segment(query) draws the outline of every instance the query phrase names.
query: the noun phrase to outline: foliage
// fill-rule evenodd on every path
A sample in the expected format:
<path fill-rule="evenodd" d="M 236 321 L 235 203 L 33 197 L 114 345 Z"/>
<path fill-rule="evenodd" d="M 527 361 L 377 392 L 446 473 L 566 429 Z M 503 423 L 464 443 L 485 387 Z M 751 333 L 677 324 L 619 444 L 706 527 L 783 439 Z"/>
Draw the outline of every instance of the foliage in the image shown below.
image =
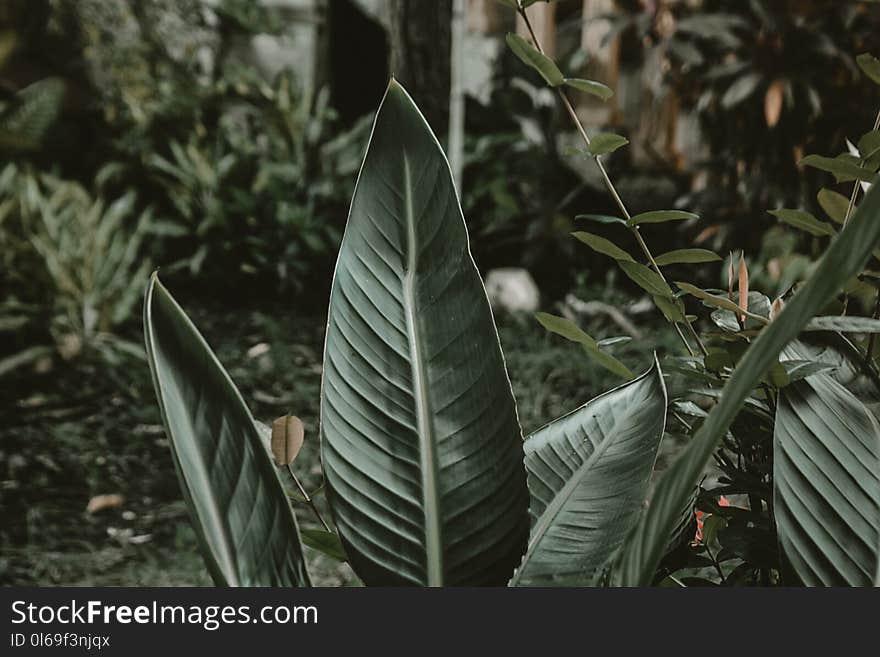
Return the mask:
<path fill-rule="evenodd" d="M 620 28 L 668 48 L 671 77 L 699 71 L 706 130 L 755 118 L 766 143 L 737 145 L 734 160 L 711 163 L 721 183 L 670 207 L 698 204 L 702 215 L 679 209 L 630 212 L 605 167 L 614 153 L 625 154 L 625 137 L 576 129 L 610 193 L 606 204 L 594 204 L 579 193 L 541 192 L 534 235 L 574 234 L 565 249 L 588 249 L 646 296 L 682 343 L 641 376 L 633 376 L 625 338 L 598 339 L 571 314 L 538 313 L 536 325 L 579 345 L 577 354 L 627 382 L 537 430 L 521 444 L 520 409 L 542 405 L 545 391 L 516 403 L 444 156 L 423 118 L 405 92 L 392 82 L 375 122 L 333 279 L 319 413 L 323 472 L 327 485 L 302 487 L 290 463 L 273 462 L 268 428 L 255 422 L 250 407 L 289 419 L 290 404 L 317 408 L 314 364 L 308 394 L 299 392 L 301 360 L 283 357 L 285 374 L 270 384 L 277 395 L 242 394 L 235 386 L 265 364 L 266 343 L 216 357 L 187 316 L 154 276 L 145 301 L 144 325 L 149 364 L 178 475 L 203 554 L 216 583 L 309 585 L 309 555 L 348 561 L 365 584 L 663 585 L 868 585 L 880 583 L 880 385 L 875 340 L 880 329 L 877 267 L 880 193 L 872 189 L 880 163 L 877 124 L 847 145 L 810 104 L 855 83 L 856 75 L 839 76 L 841 63 L 877 83 L 877 59 L 866 53 L 854 59 L 809 34 L 822 3 L 806 3 L 780 19 L 765 2 L 656 3 L 657 15 L 639 14 Z M 213 279 L 230 267 L 239 281 L 318 282 L 339 231 L 314 219 L 345 204 L 357 162 L 358 134 L 327 146 L 333 115 L 320 95 L 301 95 L 287 76 L 272 89 L 234 66 L 227 37 L 269 27 L 263 10 L 229 1 L 210 13 L 223 25 L 210 68 L 177 51 L 149 15 L 156 7 L 121 3 L 106 11 L 131 21 L 143 39 L 110 67 L 144 74 L 108 92 L 102 146 L 115 163 L 74 173 L 62 159 L 48 175 L 41 146 L 60 120 L 61 88 L 50 75 L 0 106 L 0 141 L 22 161 L 3 170 L 4 287 L 17 290 L 0 322 L 0 332 L 36 328 L 37 340 L 12 340 L 13 356 L 0 362 L 0 373 L 98 346 L 116 359 L 140 353 L 106 334 L 123 328 L 138 280 L 154 255 L 173 277 Z M 655 257 L 647 240 L 654 224 L 715 221 L 710 191 L 740 197 L 746 158 L 755 158 L 763 189 L 736 207 L 771 208 L 760 220 L 771 226 L 756 257 L 730 255 L 716 289 L 693 283 L 692 265 L 723 261 L 709 249 L 675 249 Z M 526 107 L 548 153 L 555 154 L 558 113 L 578 121 L 567 94 L 576 89 L 607 98 L 611 91 L 600 82 L 566 77 L 571 64 L 550 58 L 533 35 L 507 38 L 515 59 L 531 68 Z M 507 162 L 487 168 L 475 205 L 504 198 Z M 309 502 L 320 520 L 324 489 L 336 527 L 299 529 L 295 503 Z M 832 27 L 840 44 L 864 32 L 864 14 L 842 12 L 844 28 Z M 793 162 L 830 181 L 818 193 L 788 194 L 802 183 Z M 132 416 L 156 422 L 127 381 L 118 381 Z M 790 129 L 804 150 L 788 161 L 772 148 Z M 115 51 L 107 34 L 83 29 L 85 42 Z M 519 126 L 482 142 L 500 154 Z M 671 442 L 683 447 L 668 469 L 656 454 Z M 775 22 L 784 48 L 750 25 Z M 527 0 L 506 0 L 528 27 Z M 173 21 L 201 24 L 183 2 Z M 793 45 L 804 53 L 795 67 L 781 55 Z M 807 61 L 822 80 L 793 77 Z M 47 403 L 37 395 L 16 405 L 23 412 Z M 517 181 L 518 193 L 542 185 L 535 176 Z M 142 81 L 167 74 L 168 85 L 155 91 Z M 6 459 L 12 483 L 22 479 L 18 461 Z M 566 216 L 582 205 L 592 213 L 577 216 L 579 231 Z M 319 420 L 310 408 L 297 439 Z M 243 216 L 253 239 L 239 241 Z M 685 62 L 696 50 L 707 66 Z M 566 112 L 547 111 L 553 97 Z M 102 15 L 100 3 L 82 3 Z"/>
<path fill-rule="evenodd" d="M 601 577 L 637 520 L 663 432 L 665 391 L 659 366 L 618 393 L 627 402 L 642 398 L 641 411 L 620 422 L 621 435 L 596 436 L 592 451 L 583 445 L 578 464 L 562 469 L 551 457 L 579 432 L 591 434 L 598 413 L 616 425 L 610 399 L 587 405 L 528 438 L 543 455 L 524 464 L 519 423 L 492 315 L 468 248 L 467 237 L 448 165 L 426 122 L 405 92 L 393 80 L 378 114 L 360 178 L 334 279 L 324 359 L 321 407 L 322 457 L 339 538 L 356 573 L 368 584 L 503 584 L 510 579 L 525 550 L 528 529 L 526 472 L 528 468 L 535 528 L 522 570 L 529 581 L 547 569 L 546 562 L 561 534 L 559 513 L 596 516 L 576 541 L 586 560 L 582 568 L 556 563 L 557 583 L 590 583 Z M 227 478 L 246 479 L 272 499 L 283 492 L 265 450 L 256 450 L 253 422 L 237 391 L 193 326 L 153 278 L 145 305 L 145 329 L 156 391 L 178 460 L 180 477 L 199 535 L 233 537 L 241 532 L 239 514 L 202 512 L 215 499 L 230 500 Z M 298 543 L 275 554 L 270 569 L 258 575 L 257 564 L 243 555 L 237 567 L 253 574 L 250 583 L 271 584 L 298 553 Z M 248 459 L 234 459 L 235 468 L 206 468 L 204 464 L 218 462 L 212 453 L 241 449 L 244 436 Z M 248 533 L 259 545 L 275 535 L 272 526 L 248 523 Z M 564 483 L 548 490 L 544 468 L 558 469 Z M 603 474 L 619 467 L 627 471 L 622 487 Z M 206 559 L 216 564 L 217 540 L 206 540 Z M 198 342 L 198 348 L 181 349 L 183 339 Z M 220 509 L 235 509 L 238 495 Z M 613 509 L 621 504 L 629 509 L 625 517 Z M 306 583 L 306 576 L 288 579 L 289 583 Z M 231 581 L 214 569 L 217 582 Z M 285 536 L 296 536 L 296 524 Z"/>
<path fill-rule="evenodd" d="M 94 197 L 78 183 L 8 164 L 0 174 L 0 191 L 5 199 L 0 206 L 0 244 L 3 248 L 4 264 L 1 284 L 5 289 L 22 291 L 6 298 L 0 310 L 0 326 L 7 331 L 42 336 L 66 361 L 75 358 L 84 349 L 96 349 L 112 360 L 117 349 L 139 354 L 139 347 L 113 336 L 112 332 L 129 318 L 141 295 L 141 282 L 152 266 L 144 257 L 143 243 L 151 226 L 151 210 L 137 211 L 135 194 L 132 190 L 117 198 Z M 53 354 L 54 349 L 22 345 L 23 349 L 0 360 L 0 374 Z"/>
<path fill-rule="evenodd" d="M 656 93 L 673 92 L 685 108 L 696 111 L 708 152 L 700 166 L 704 182 L 685 202 L 714 217 L 714 244 L 756 248 L 756 222 L 766 208 L 794 204 L 816 205 L 809 190 L 817 182 L 815 177 L 804 178 L 798 165 L 804 152 L 826 151 L 842 147 L 853 125 L 866 125 L 874 118 L 880 97 L 876 89 L 865 87 L 852 53 L 879 48 L 876 11 L 859 2 L 737 0 L 661 1 L 644 10 L 637 3 L 619 2 L 620 10 L 608 16 L 611 37 L 623 38 L 623 65 L 635 66 L 651 53 L 661 60 L 665 76 Z M 836 99 L 861 97 L 862 103 L 839 103 Z"/>
<path fill-rule="evenodd" d="M 833 190 L 821 190 L 818 200 L 832 219 L 844 225 L 841 231 L 800 209 L 773 210 L 776 218 L 816 238 L 832 238 L 831 244 L 810 278 L 786 304 L 780 295 L 774 302 L 752 289 L 744 254 L 736 272 L 732 257 L 728 269 L 728 290 L 717 293 L 682 281 L 675 286 L 714 309 L 710 317 L 717 330 L 700 335 L 669 285 L 637 226 L 645 221 L 676 219 L 677 212 L 650 213 L 631 217 L 602 164 L 600 152 L 593 155 L 625 220 L 597 216 L 602 223 L 628 225 L 649 265 L 643 265 L 612 241 L 584 232 L 574 236 L 610 258 L 651 296 L 670 321 L 687 327 L 691 337 L 679 332 L 688 356 L 669 358 L 671 413 L 680 431 L 691 436 L 684 451 L 660 480 L 649 507 L 623 551 L 611 581 L 627 585 L 647 585 L 665 577 L 678 585 L 783 583 L 872 585 L 880 567 L 880 429 L 873 405 L 878 390 L 873 335 L 880 327 L 877 320 L 846 316 L 849 285 L 845 288 L 841 316 L 815 318 L 854 276 L 865 282 L 872 278 L 864 268 L 880 238 L 880 195 L 868 191 L 878 169 L 872 131 L 838 158 L 810 156 L 802 162 L 833 174 L 837 182 L 853 185 L 849 201 Z M 670 531 L 681 526 L 681 508 L 693 499 L 693 489 L 714 454 L 721 475 L 700 494 L 698 504 L 704 520 L 691 549 L 667 557 Z M 737 87 L 756 86 L 755 74 L 746 74 L 729 89 L 721 104 L 731 108 L 749 95 Z M 795 341 L 801 331 L 831 331 L 818 354 Z M 737 17 L 702 21 L 703 32 L 713 25 L 721 32 L 743 24 Z M 860 345 L 848 342 L 834 331 L 872 335 Z M 572 339 L 578 327 L 569 325 L 563 332 L 545 316 L 538 321 Z M 857 61 L 872 80 L 873 58 L 861 55 Z M 526 64 L 548 68 L 545 57 L 521 57 Z M 534 45 L 517 42 L 510 45 L 543 53 L 532 32 Z M 858 545 L 858 550 L 844 555 L 841 545 Z M 854 213 L 859 194 L 864 188 L 867 197 Z M 768 117 L 768 127 L 774 127 L 778 117 Z M 591 142 L 577 124 L 588 149 Z M 527 14 L 519 12 L 531 33 Z M 563 91 L 559 99 L 570 108 Z M 732 35 L 727 44 L 740 45 Z M 864 511 L 856 520 L 855 507 Z M 755 1 L 749 10 L 762 9 Z M 840 374 L 827 373 L 829 365 Z"/>
<path fill-rule="evenodd" d="M 275 88 L 253 82 L 239 100 L 221 113 L 215 130 L 201 137 L 199 130 L 190 134 L 186 143 L 171 141 L 168 154 L 150 153 L 146 161 L 147 171 L 164 190 L 171 204 L 163 227 L 165 236 L 198 245 L 193 254 L 175 263 L 174 268 L 185 265 L 192 274 L 204 274 L 213 279 L 233 267 L 248 276 L 283 289 L 290 287 L 299 291 L 326 276 L 333 253 L 340 240 L 339 226 L 329 218 L 343 216 L 356 172 L 366 125 L 363 121 L 351 132 L 330 136 L 336 113 L 327 106 L 327 94 L 298 97 L 290 76 L 282 74 Z"/>
<path fill-rule="evenodd" d="M 506 583 L 522 554 L 528 532 L 526 475 L 522 466 L 521 435 L 515 405 L 486 294 L 469 253 L 466 232 L 446 159 L 425 121 L 401 87 L 392 81 L 378 114 L 353 201 L 331 291 L 321 402 L 322 454 L 335 521 L 356 573 L 368 584 L 474 585 Z M 385 475 L 371 464 L 384 460 Z M 492 518 L 492 522 L 474 523 L 474 517 Z M 405 481 L 393 474 L 406 471 Z"/>
<path fill-rule="evenodd" d="M 154 276 L 146 298 L 144 315 L 146 347 L 163 418 L 172 441 L 174 458 L 186 498 L 195 518 L 195 525 L 214 580 L 228 586 L 255 585 L 307 586 L 309 581 L 296 521 L 279 479 L 266 455 L 256 424 L 240 394 L 195 328 Z"/>
<path fill-rule="evenodd" d="M 4 340 L 0 361 L 0 374 L 31 365 L 45 369 L 57 355 L 66 360 L 93 349 L 115 365 L 121 349 L 139 355 L 143 350 L 113 335 L 124 333 L 151 262 L 183 284 L 211 286 L 222 276 L 225 285 L 324 294 L 366 133 L 366 121 L 342 132 L 325 93 L 301 89 L 289 71 L 268 82 L 244 65 L 236 50 L 255 34 L 276 34 L 282 26 L 277 11 L 238 0 L 224 0 L 209 7 L 195 1 L 118 2 L 37 0 L 11 3 L 0 17 L 0 72 L 13 91 L 0 99 L 0 163 L 4 198 L 0 226 L 2 254 L 0 326 Z"/>
<path fill-rule="evenodd" d="M 209 7 L 193 0 L 105 3 L 89 0 L 79 3 L 38 0 L 39 13 L 12 12 L 4 31 L 11 45 L 0 65 L 12 79 L 28 79 L 31 59 L 45 60 L 50 75 L 24 86 L 9 102 L 0 103 L 0 147 L 8 154 L 24 154 L 39 170 L 82 183 L 94 196 L 101 191 L 122 195 L 130 189 L 136 191 L 143 211 L 149 201 L 157 215 L 148 253 L 156 264 L 206 284 L 221 274 L 227 286 L 234 271 L 242 284 L 260 283 L 300 291 L 327 281 L 366 133 L 366 122 L 358 122 L 349 133 L 340 129 L 326 92 L 300 88 L 288 70 L 269 81 L 242 63 L 241 46 L 256 34 L 275 34 L 283 27 L 277 10 L 238 0 L 224 0 Z M 100 173 L 103 191 L 91 186 Z"/>

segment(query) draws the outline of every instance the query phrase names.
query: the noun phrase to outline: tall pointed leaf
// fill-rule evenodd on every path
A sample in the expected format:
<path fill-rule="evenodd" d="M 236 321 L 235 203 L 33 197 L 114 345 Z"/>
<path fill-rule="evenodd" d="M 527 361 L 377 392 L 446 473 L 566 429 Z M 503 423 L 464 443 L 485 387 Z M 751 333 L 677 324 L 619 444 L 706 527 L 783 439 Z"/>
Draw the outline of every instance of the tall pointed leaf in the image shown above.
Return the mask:
<path fill-rule="evenodd" d="M 532 526 L 528 550 L 511 584 L 523 586 L 537 585 L 588 586 L 595 585 L 641 514 L 654 464 L 664 429 L 666 413 L 666 391 L 657 361 L 643 376 L 600 396 L 532 434 L 525 443 L 525 458 L 531 501 Z"/>
<path fill-rule="evenodd" d="M 875 186 L 865 197 L 852 219 L 832 242 L 809 281 L 799 290 L 769 326 L 764 329 L 747 351 L 725 386 L 719 401 L 682 454 L 666 472 L 658 484 L 650 507 L 627 544 L 618 574 L 620 582 L 627 585 L 649 585 L 662 557 L 669 531 L 693 486 L 744 402 L 787 344 L 794 339 L 810 319 L 833 298 L 845 283 L 862 269 L 880 238 L 880 193 Z"/>
<path fill-rule="evenodd" d="M 819 373 L 783 388 L 780 392 L 774 432 L 774 506 L 779 540 L 794 569 L 805 584 L 832 586 L 872 586 L 877 572 L 880 541 L 880 425 L 855 395 L 827 374 Z"/>
<path fill-rule="evenodd" d="M 404 89 L 392 80 L 380 108 L 356 188 L 332 287 L 324 360 L 321 412 L 322 453 L 332 510 L 347 554 L 357 574 L 368 584 L 459 585 L 505 584 L 525 550 L 528 530 L 527 493 L 520 426 L 494 322 L 483 286 L 469 251 L 467 232 L 445 156 L 423 117 Z"/>
<path fill-rule="evenodd" d="M 205 341 L 181 308 L 154 275 L 147 291 L 144 310 L 145 343 L 155 389 L 179 478 L 206 561 L 216 584 L 232 586 L 308 586 L 309 582 L 295 518 L 283 488 L 250 413 L 239 392 Z"/>

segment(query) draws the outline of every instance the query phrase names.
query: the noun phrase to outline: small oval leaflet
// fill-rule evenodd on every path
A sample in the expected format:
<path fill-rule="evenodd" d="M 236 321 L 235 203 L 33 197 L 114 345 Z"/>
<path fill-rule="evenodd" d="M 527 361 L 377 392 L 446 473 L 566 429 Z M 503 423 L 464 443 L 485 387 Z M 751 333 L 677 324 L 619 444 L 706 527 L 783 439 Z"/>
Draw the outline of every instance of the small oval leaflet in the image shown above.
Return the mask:
<path fill-rule="evenodd" d="M 290 465 L 296 458 L 304 442 L 304 427 L 302 422 L 297 416 L 285 415 L 275 420 L 272 425 L 271 438 L 271 450 L 275 464 L 280 467 Z"/>

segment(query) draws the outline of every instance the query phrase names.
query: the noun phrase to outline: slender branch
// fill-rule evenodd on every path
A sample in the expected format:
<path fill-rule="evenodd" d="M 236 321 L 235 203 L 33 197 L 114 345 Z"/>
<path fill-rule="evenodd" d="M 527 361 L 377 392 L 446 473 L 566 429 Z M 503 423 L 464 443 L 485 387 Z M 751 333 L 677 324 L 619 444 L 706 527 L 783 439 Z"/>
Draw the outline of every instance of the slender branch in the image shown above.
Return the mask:
<path fill-rule="evenodd" d="M 845 228 L 855 210 L 858 196 L 861 186 L 861 181 L 857 178 L 854 182 L 853 188 L 842 224 Z M 848 310 L 849 295 L 845 293 L 843 300 L 842 315 L 846 315 Z M 873 131 L 880 129 L 880 112 L 879 110 L 874 123 Z M 860 166 L 865 164 L 865 159 L 860 159 Z"/>
<path fill-rule="evenodd" d="M 624 219 L 628 222 L 632 217 L 625 205 L 600 158 L 597 155 L 594 159 L 598 167 L 606 187 L 623 215 Z M 585 145 L 589 148 L 591 141 L 584 128 L 574 108 L 562 89 L 557 87 L 556 91 L 563 105 Z M 648 246 L 644 240 L 637 226 L 629 226 L 630 230 L 634 236 L 638 245 L 654 270 L 664 282 L 668 283 Z M 520 7 L 518 11 L 521 16 L 538 51 L 545 54 L 524 8 Z M 687 328 L 692 338 L 704 356 L 709 353 L 690 321 L 685 320 L 684 324 Z M 673 322 L 673 326 L 690 355 L 695 355 L 689 342 L 683 333 L 678 322 Z"/>
<path fill-rule="evenodd" d="M 305 501 L 310 507 L 316 517 L 327 531 L 332 531 L 329 526 L 320 513 L 312 498 L 309 495 L 295 474 L 290 464 L 288 464 L 287 467 L 288 472 L 296 485 Z"/>
<path fill-rule="evenodd" d="M 854 183 L 852 192 L 846 214 L 842 223 L 844 227 L 845 227 L 854 212 L 858 195 L 861 187 L 861 180 L 856 179 Z M 878 112 L 873 129 L 875 131 L 880 129 L 880 112 Z M 861 164 L 864 164 L 865 160 L 861 159 Z"/>

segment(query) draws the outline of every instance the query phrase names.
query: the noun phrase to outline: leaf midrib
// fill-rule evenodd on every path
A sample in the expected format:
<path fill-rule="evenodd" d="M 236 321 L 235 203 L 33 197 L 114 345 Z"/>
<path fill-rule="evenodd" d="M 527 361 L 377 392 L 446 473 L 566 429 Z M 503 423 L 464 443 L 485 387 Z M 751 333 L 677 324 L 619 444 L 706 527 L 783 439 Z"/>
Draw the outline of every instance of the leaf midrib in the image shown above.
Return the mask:
<path fill-rule="evenodd" d="M 518 581 L 534 554 L 536 548 L 556 519 L 587 472 L 593 467 L 596 462 L 607 450 L 613 441 L 611 433 L 618 424 L 616 420 L 610 431 L 605 432 L 605 439 L 600 442 L 586 460 L 576 469 L 563 487 L 556 494 L 551 502 L 545 509 L 538 521 L 530 538 L 526 553 L 515 578 Z"/>
<path fill-rule="evenodd" d="M 412 183 L 409 158 L 403 154 L 405 215 L 407 246 L 407 264 L 403 288 L 403 306 L 406 317 L 413 385 L 413 393 L 416 415 L 416 425 L 420 446 L 426 561 L 427 586 L 443 586 L 443 576 L 441 526 L 439 514 L 439 502 L 436 455 L 424 366 L 416 323 L 415 279 L 418 262 L 418 247 L 416 233 Z"/>

